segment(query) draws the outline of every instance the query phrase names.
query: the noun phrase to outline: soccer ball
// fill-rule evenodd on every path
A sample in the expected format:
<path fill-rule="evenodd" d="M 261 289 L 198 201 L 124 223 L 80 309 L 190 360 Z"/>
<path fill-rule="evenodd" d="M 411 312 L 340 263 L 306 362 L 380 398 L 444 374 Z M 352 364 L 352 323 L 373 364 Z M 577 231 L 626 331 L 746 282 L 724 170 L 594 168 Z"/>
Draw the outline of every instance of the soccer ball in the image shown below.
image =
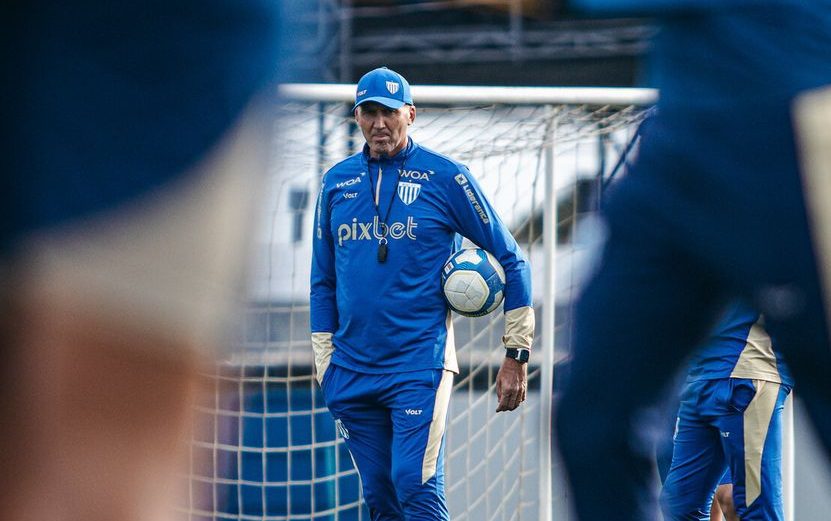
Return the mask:
<path fill-rule="evenodd" d="M 480 248 L 472 248 L 458 251 L 449 258 L 442 271 L 442 287 L 445 298 L 450 308 L 463 316 L 477 317 L 485 315 L 496 309 L 502 302 L 504 296 L 505 276 L 504 270 L 494 256 Z"/>

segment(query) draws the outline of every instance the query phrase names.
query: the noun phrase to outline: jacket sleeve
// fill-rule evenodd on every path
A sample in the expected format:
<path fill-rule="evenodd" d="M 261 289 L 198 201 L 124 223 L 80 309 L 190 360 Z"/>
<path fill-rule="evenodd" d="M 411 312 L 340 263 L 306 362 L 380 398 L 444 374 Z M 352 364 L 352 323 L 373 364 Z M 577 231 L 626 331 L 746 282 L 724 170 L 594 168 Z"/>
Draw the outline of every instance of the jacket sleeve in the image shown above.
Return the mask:
<path fill-rule="evenodd" d="M 506 281 L 504 310 L 507 314 L 511 310 L 532 306 L 531 278 L 530 267 L 524 254 L 510 232 L 496 213 L 479 186 L 468 170 L 463 168 L 448 183 L 446 190 L 448 201 L 447 206 L 451 223 L 456 232 L 464 236 L 495 256 L 505 271 Z"/>
<path fill-rule="evenodd" d="M 329 201 L 326 190 L 326 178 L 324 177 L 317 200 L 315 215 L 315 222 L 313 237 L 310 289 L 310 324 L 312 333 L 334 333 L 338 327 L 338 317 L 336 297 L 337 286 L 336 281 L 334 245 L 330 230 L 329 219 L 330 212 Z"/>
<path fill-rule="evenodd" d="M 456 232 L 464 236 L 495 256 L 504 269 L 506 278 L 504 308 L 505 322 L 505 334 L 502 339 L 506 347 L 531 348 L 535 327 L 535 318 L 532 306 L 531 276 L 529 263 L 516 241 L 482 192 L 478 184 L 467 169 L 462 168 L 447 185 L 448 209 L 451 222 Z"/>

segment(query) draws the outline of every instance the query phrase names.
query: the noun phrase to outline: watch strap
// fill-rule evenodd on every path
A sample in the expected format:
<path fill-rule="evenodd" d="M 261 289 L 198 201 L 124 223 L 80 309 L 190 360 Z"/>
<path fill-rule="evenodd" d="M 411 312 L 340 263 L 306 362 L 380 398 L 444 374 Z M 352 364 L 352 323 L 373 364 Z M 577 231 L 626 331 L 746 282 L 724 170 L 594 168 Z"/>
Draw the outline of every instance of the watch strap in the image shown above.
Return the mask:
<path fill-rule="evenodd" d="M 506 347 L 506 357 L 513 359 L 523 364 L 528 362 L 530 357 L 530 350 L 526 348 L 520 348 Z"/>

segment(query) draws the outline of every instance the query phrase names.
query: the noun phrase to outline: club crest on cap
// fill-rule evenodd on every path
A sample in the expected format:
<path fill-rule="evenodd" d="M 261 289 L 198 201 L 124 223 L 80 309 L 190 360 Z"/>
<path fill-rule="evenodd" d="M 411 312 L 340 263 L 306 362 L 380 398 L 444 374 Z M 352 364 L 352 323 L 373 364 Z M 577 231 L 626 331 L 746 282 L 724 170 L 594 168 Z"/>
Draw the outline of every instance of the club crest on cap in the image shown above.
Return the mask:
<path fill-rule="evenodd" d="M 391 109 L 396 110 L 400 108 L 405 104 L 413 105 L 413 101 L 410 86 L 406 79 L 399 74 L 385 67 L 380 67 L 363 75 L 359 81 L 356 90 L 355 104 L 353 106 L 353 113 L 363 102 L 372 102 L 381 104 Z"/>

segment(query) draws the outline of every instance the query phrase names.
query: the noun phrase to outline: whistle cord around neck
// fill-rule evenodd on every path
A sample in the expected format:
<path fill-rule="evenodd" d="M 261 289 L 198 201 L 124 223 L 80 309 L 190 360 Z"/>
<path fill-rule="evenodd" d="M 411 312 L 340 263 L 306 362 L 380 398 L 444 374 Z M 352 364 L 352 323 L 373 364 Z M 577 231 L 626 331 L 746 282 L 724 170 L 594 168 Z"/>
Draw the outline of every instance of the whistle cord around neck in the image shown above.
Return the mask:
<path fill-rule="evenodd" d="M 383 179 L 383 173 L 379 159 L 378 170 L 378 185 L 377 200 L 373 186 L 372 179 L 370 174 L 370 183 L 368 183 L 372 200 L 372 204 L 381 227 L 382 236 L 378 241 L 377 259 L 380 264 L 386 261 L 388 253 L 388 241 L 386 237 L 388 231 L 388 227 L 386 222 L 389 217 L 399 185 L 400 179 L 400 172 L 396 172 L 395 182 L 386 210 L 382 216 L 380 210 L 381 191 Z M 402 163 L 400 170 L 404 170 L 404 161 Z M 393 166 L 393 171 L 396 171 Z"/>

